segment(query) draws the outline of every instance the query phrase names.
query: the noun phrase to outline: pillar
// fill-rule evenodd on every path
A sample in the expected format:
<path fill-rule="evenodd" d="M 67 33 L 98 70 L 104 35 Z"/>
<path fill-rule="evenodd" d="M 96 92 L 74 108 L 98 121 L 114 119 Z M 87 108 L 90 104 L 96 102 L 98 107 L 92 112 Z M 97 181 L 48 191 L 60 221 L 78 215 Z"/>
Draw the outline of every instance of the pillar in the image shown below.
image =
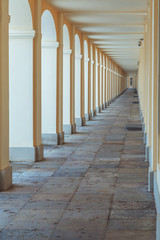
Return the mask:
<path fill-rule="evenodd" d="M 97 66 L 98 70 L 97 68 L 98 73 L 97 86 L 97 90 L 96 88 L 97 94 L 97 99 L 96 108 L 96 112 L 99 113 L 101 112 L 100 103 L 100 90 L 101 92 L 100 87 L 100 73 L 101 69 L 100 58 L 100 50 L 96 51 L 98 52 L 98 62 Z"/>
<path fill-rule="evenodd" d="M 107 98 L 106 91 L 107 86 L 106 83 L 106 77 L 107 73 L 106 66 L 106 57 L 104 54 L 103 61 L 104 61 L 103 64 L 103 109 L 105 109 L 106 105 Z"/>
<path fill-rule="evenodd" d="M 57 88 L 56 105 L 56 123 L 57 141 L 59 145 L 60 145 L 64 143 L 64 139 L 63 124 L 63 15 L 62 13 L 58 13 L 57 16 L 58 29 L 57 34 L 57 40 L 59 43 L 59 47 L 57 50 Z"/>
<path fill-rule="evenodd" d="M 81 69 L 81 112 L 82 126 L 86 125 L 85 124 L 85 82 L 84 84 L 85 79 L 85 75 L 84 66 L 85 62 L 84 55 L 84 42 L 85 38 L 83 33 L 82 38 L 81 46 L 82 50 L 82 54 Z"/>
<path fill-rule="evenodd" d="M 158 57 L 157 53 L 158 45 L 158 0 L 153 0 L 153 30 L 152 34 L 153 38 L 152 47 L 153 54 L 152 59 L 152 70 L 153 68 L 152 75 L 152 146 L 151 157 L 150 170 L 150 174 L 152 174 L 152 171 L 155 172 L 157 168 L 158 156 L 158 150 L 157 146 L 158 138 L 158 127 L 157 129 L 158 121 L 157 123 L 158 116 L 157 112 L 158 106 L 158 70 L 157 66 L 158 62 L 157 63 Z M 153 180 L 151 175 L 151 180 L 150 187 L 152 190 L 153 186 Z"/>
<path fill-rule="evenodd" d="M 91 80 L 92 75 L 91 70 L 92 72 L 92 62 L 91 55 L 92 47 L 92 43 L 90 39 L 88 46 L 88 56 L 89 60 L 88 65 L 88 114 L 87 118 L 88 120 L 92 120 L 91 105 L 91 95 L 92 97 L 91 90 L 91 84 L 92 78 Z"/>
<path fill-rule="evenodd" d="M 66 125 L 63 125 L 64 131 L 65 133 L 70 134 L 74 134 L 76 131 L 75 114 L 75 56 L 75 27 L 73 24 L 71 27 L 71 38 L 70 42 L 71 46 L 71 50 L 67 52 L 69 53 L 67 54 L 71 54 L 70 57 L 70 123 Z M 63 51 L 64 53 L 64 50 Z"/>
<path fill-rule="evenodd" d="M 107 59 L 107 105 L 109 105 L 110 99 L 110 61 L 108 57 Z"/>
<path fill-rule="evenodd" d="M 9 73 L 9 60 L 8 55 L 9 57 L 9 52 L 8 33 L 9 35 L 8 26 L 8 19 L 9 21 L 8 12 L 8 1 L 6 0 L 0 0 L 0 10 L 1 14 L 0 25 L 0 97 L 1 95 L 0 104 L 0 137 L 0 191 L 2 191 L 8 189 L 12 184 L 12 169 L 10 165 L 9 164 Z"/>
<path fill-rule="evenodd" d="M 93 46 L 93 103 L 92 116 L 95 116 L 96 114 L 96 70 L 97 66 L 96 59 L 96 48 L 94 44 Z"/>
<path fill-rule="evenodd" d="M 34 13 L 34 26 L 36 33 L 36 34 L 33 41 L 33 144 L 35 148 L 36 152 L 36 161 L 39 161 L 43 159 L 43 148 L 41 136 L 42 135 L 41 128 L 41 1 L 39 0 L 35 0 Z"/>

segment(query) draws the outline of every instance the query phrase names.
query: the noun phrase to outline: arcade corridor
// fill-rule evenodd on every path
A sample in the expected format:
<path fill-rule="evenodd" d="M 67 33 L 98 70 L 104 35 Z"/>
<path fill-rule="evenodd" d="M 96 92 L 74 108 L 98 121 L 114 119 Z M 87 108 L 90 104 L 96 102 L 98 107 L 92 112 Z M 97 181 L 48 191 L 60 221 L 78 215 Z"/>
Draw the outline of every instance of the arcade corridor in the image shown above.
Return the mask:
<path fill-rule="evenodd" d="M 152 193 L 148 191 L 148 163 L 145 158 L 145 146 L 143 142 L 144 134 L 140 129 L 135 131 L 127 130 L 126 127 L 141 127 L 141 122 L 139 112 L 139 107 L 137 95 L 134 90 L 127 90 L 108 107 L 90 121 L 86 122 L 86 126 L 79 127 L 76 134 L 65 136 L 65 144 L 60 146 L 45 147 L 45 157 L 43 161 L 34 163 L 12 163 L 13 169 L 13 187 L 4 192 L 1 192 L 0 205 L 1 218 L 0 227 L 0 240 L 20 240 L 98 240 L 156 240 L 156 215 L 154 198 Z"/>
<path fill-rule="evenodd" d="M 160 0 L 0 0 L 0 240 L 160 240 Z"/>

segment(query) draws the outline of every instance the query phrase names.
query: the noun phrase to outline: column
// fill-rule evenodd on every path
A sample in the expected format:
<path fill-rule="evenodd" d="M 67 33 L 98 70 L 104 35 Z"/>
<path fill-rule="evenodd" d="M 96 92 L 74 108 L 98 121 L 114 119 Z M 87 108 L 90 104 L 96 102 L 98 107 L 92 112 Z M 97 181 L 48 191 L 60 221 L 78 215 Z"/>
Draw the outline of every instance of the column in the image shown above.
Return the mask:
<path fill-rule="evenodd" d="M 93 103 L 92 116 L 95 116 L 96 114 L 96 67 L 97 69 L 96 60 L 96 48 L 94 44 L 93 46 Z"/>
<path fill-rule="evenodd" d="M 92 63 L 91 54 L 92 48 L 91 50 L 92 46 L 92 43 L 90 39 L 88 46 L 88 56 L 89 60 L 88 65 L 88 120 L 92 120 L 91 105 L 91 81 L 92 73 L 91 75 L 92 67 Z"/>
<path fill-rule="evenodd" d="M 103 109 L 105 109 L 106 105 L 107 98 L 106 100 L 107 97 L 106 92 L 106 86 L 107 88 L 106 81 L 106 73 L 107 75 L 106 71 L 107 73 L 106 66 L 106 57 L 104 54 L 103 61 L 104 61 L 103 64 Z"/>
<path fill-rule="evenodd" d="M 101 61 L 100 72 L 101 70 L 100 75 L 100 108 L 102 112 L 103 106 L 103 56 L 102 52 L 100 56 L 102 58 L 100 58 L 101 60 L 100 63 Z"/>
<path fill-rule="evenodd" d="M 100 52 L 101 51 L 97 50 L 98 57 L 97 70 L 96 85 L 96 96 L 97 94 L 96 101 L 96 113 L 100 113 Z"/>
<path fill-rule="evenodd" d="M 9 60 L 8 55 L 9 57 L 9 52 L 8 33 L 9 35 L 8 26 L 8 1 L 4 0 L 0 0 L 0 11 L 1 15 L 0 24 L 0 97 L 1 95 L 0 104 L 0 137 L 0 187 L 0 191 L 2 191 L 8 189 L 12 184 L 12 169 L 10 165 L 9 167 Z"/>
<path fill-rule="evenodd" d="M 150 1 L 149 16 L 149 68 L 148 85 L 148 130 L 147 147 L 147 158 L 151 157 L 151 147 L 152 129 L 152 0 Z M 138 86 L 139 84 L 139 77 L 138 79 Z"/>
<path fill-rule="evenodd" d="M 85 63 L 84 54 L 84 41 L 85 39 L 83 34 L 82 36 L 82 43 L 81 41 L 82 54 L 81 69 L 81 112 L 82 126 L 86 125 L 85 124 L 85 90 L 84 86 L 85 74 L 84 67 Z"/>
<path fill-rule="evenodd" d="M 71 30 L 71 45 L 72 53 L 70 59 L 70 118 L 71 130 L 71 134 L 72 134 L 76 133 L 76 129 L 75 116 L 75 60 L 76 56 L 75 49 L 75 27 L 76 26 L 72 25 Z"/>
<path fill-rule="evenodd" d="M 56 123 L 57 141 L 59 145 L 60 145 L 64 143 L 64 139 L 63 124 L 63 15 L 62 13 L 58 13 L 57 18 L 58 26 L 57 36 L 57 40 L 59 43 L 59 47 L 57 50 L 57 93 L 56 100 L 57 98 L 56 105 Z"/>
<path fill-rule="evenodd" d="M 33 147 L 34 145 L 36 151 L 36 155 L 35 160 L 39 161 L 43 159 L 43 148 L 41 136 L 42 135 L 41 128 L 41 2 L 40 0 L 36 0 L 35 2 L 34 11 L 34 24 L 35 22 L 34 28 L 36 32 L 36 34 L 33 41 Z"/>
<path fill-rule="evenodd" d="M 113 79 L 112 66 L 112 61 L 110 61 L 110 102 L 112 102 L 112 97 L 113 99 L 112 91 L 113 85 L 112 82 L 113 84 Z"/>
<path fill-rule="evenodd" d="M 107 59 L 107 105 L 109 105 L 110 101 L 109 103 L 110 99 L 110 61 L 108 57 Z"/>
<path fill-rule="evenodd" d="M 152 46 L 152 54 L 153 52 L 152 59 L 152 134 L 151 143 L 152 141 L 151 158 L 150 166 L 149 168 L 150 174 L 149 178 L 150 186 L 149 186 L 152 191 L 154 182 L 153 178 L 153 173 L 157 170 L 158 154 L 158 144 L 157 146 L 158 138 L 158 129 L 157 127 L 158 123 L 157 118 L 158 120 L 158 111 L 157 113 L 158 105 L 158 67 L 157 69 L 158 61 L 157 62 L 158 58 L 157 52 L 158 46 L 158 0 L 154 0 L 153 3 L 153 24 L 152 35 L 153 39 Z"/>
<path fill-rule="evenodd" d="M 94 60 L 93 45 L 91 41 L 91 119 L 93 115 L 94 103 Z"/>

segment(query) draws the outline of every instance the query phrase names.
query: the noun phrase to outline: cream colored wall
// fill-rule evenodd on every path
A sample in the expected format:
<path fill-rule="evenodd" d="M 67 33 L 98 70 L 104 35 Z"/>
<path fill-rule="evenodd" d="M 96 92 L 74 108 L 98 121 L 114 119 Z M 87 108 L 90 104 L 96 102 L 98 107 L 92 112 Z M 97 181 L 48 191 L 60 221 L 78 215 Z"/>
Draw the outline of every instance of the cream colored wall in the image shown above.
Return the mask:
<path fill-rule="evenodd" d="M 159 176 L 160 168 L 159 164 L 160 160 L 159 147 L 160 146 L 159 141 L 160 138 L 158 132 L 160 113 L 159 114 L 160 109 L 158 105 L 160 93 L 158 89 L 159 83 L 159 60 L 158 62 L 159 56 L 159 40 L 158 36 L 159 32 L 159 23 L 158 16 L 159 0 L 150 0 L 150 4 L 148 10 L 148 15 L 146 25 L 144 29 L 145 34 L 143 44 L 141 48 L 140 56 L 140 60 L 138 68 L 138 73 L 136 76 L 136 83 L 138 86 L 138 90 L 142 115 L 142 120 L 144 124 L 144 128 L 146 139 L 146 146 L 148 155 L 147 156 L 149 160 L 149 186 L 152 191 L 154 183 L 155 193 L 154 191 L 156 202 L 157 204 L 157 198 L 159 198 L 160 192 Z M 153 182 L 152 178 L 154 178 L 154 182 Z"/>

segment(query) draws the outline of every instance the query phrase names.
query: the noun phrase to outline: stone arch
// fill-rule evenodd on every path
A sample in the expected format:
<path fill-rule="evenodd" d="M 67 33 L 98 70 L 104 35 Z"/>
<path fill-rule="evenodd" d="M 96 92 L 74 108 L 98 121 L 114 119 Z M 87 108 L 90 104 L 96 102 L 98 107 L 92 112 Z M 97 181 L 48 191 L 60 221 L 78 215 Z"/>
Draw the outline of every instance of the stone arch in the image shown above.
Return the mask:
<path fill-rule="evenodd" d="M 41 28 L 42 36 L 42 40 L 46 40 L 57 41 L 57 36 L 55 24 L 53 17 L 50 11 L 49 10 L 45 10 L 42 15 L 41 20 Z"/>
<path fill-rule="evenodd" d="M 85 92 L 85 112 L 86 120 L 88 120 L 88 59 L 89 61 L 88 56 L 88 44 L 86 40 L 84 42 L 84 72 L 85 80 L 84 78 Z"/>
<path fill-rule="evenodd" d="M 52 15 L 49 10 L 45 10 L 42 15 L 41 20 L 42 43 L 41 48 L 41 77 L 42 85 L 41 89 L 42 103 L 42 143 L 47 144 L 53 144 L 57 143 L 56 132 L 56 93 L 57 83 L 56 85 L 57 77 L 57 46 L 58 48 L 56 29 L 54 20 Z"/>
<path fill-rule="evenodd" d="M 10 160 L 23 161 L 27 160 L 30 161 L 35 161 L 35 149 L 33 145 L 33 39 L 35 35 L 35 31 L 33 29 L 32 16 L 30 6 L 28 0 L 9 0 L 9 15 L 11 16 L 11 20 L 9 26 L 9 116 L 9 127 L 10 131 L 9 136 L 10 156 Z"/>
<path fill-rule="evenodd" d="M 91 108 L 92 114 L 94 109 L 93 108 L 93 95 L 94 97 L 93 88 L 93 63 L 94 65 L 93 56 L 93 48 L 91 44 Z"/>
<path fill-rule="evenodd" d="M 75 36 L 75 114 L 76 124 L 77 126 L 81 126 L 82 125 L 81 112 L 81 60 L 82 58 L 81 51 L 80 39 L 77 33 Z"/>
<path fill-rule="evenodd" d="M 66 24 L 64 24 L 63 29 L 63 125 L 64 131 L 66 134 L 70 134 L 72 131 L 70 115 L 70 77 L 70 56 L 72 51 L 70 49 L 70 41 L 69 32 Z"/>
<path fill-rule="evenodd" d="M 99 91 L 98 78 L 98 69 L 99 65 L 98 60 L 98 53 L 97 48 L 95 52 L 96 56 L 96 108 L 97 110 L 99 106 L 98 105 L 98 101 Z"/>

